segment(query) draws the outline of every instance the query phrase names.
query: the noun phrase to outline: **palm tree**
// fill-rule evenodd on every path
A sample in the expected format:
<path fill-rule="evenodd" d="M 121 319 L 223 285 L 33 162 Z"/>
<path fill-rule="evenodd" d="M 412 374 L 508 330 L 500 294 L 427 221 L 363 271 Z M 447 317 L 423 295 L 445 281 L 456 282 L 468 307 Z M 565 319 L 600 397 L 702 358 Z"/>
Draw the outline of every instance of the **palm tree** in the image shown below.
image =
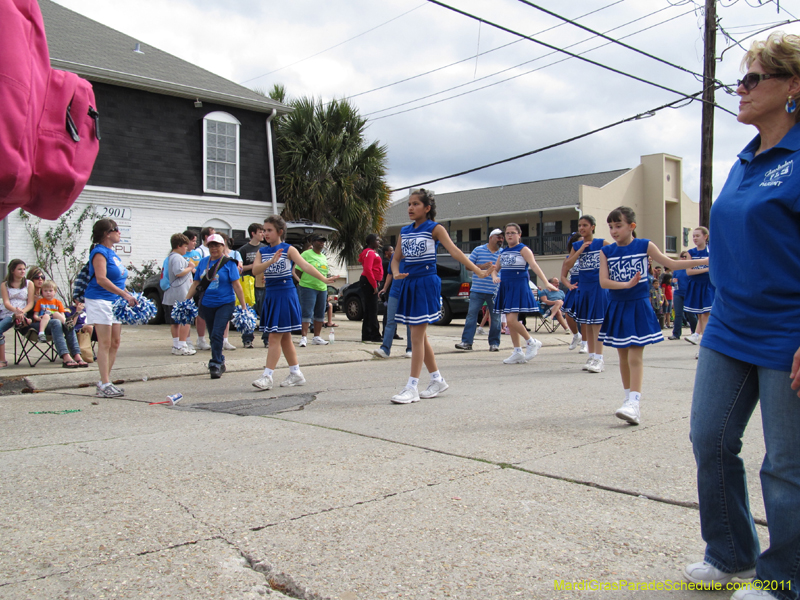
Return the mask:
<path fill-rule="evenodd" d="M 276 176 L 279 198 L 284 204 L 283 216 L 288 220 L 304 218 L 334 227 L 339 232 L 329 238 L 329 246 L 351 264 L 356 261 L 366 235 L 383 229 L 385 212 L 389 202 L 390 190 L 385 180 L 386 172 L 387 149 L 376 141 L 368 144 L 365 135 L 367 120 L 359 115 L 358 111 L 348 100 L 335 100 L 325 105 L 320 99 L 304 97 L 286 102 L 285 89 L 277 84 L 270 93 L 271 98 L 288 104 L 294 111 L 276 120 Z"/>

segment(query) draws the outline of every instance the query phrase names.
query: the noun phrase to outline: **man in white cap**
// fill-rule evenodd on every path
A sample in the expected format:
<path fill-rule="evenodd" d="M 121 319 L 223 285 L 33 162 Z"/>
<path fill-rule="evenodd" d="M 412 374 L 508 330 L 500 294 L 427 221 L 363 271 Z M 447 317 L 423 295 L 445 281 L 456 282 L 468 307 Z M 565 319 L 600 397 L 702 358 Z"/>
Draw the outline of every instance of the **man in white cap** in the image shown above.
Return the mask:
<path fill-rule="evenodd" d="M 491 322 L 488 340 L 490 351 L 499 351 L 501 322 L 500 314 L 493 312 L 495 298 L 499 284 L 493 283 L 492 278 L 488 277 L 482 279 L 474 277 L 471 285 L 469 307 L 465 325 L 460 343 L 455 344 L 456 348 L 462 350 L 472 350 L 473 341 L 476 331 L 478 316 L 481 308 L 485 303 L 490 313 Z M 504 235 L 501 229 L 493 229 L 490 234 L 488 243 L 475 248 L 470 255 L 470 260 L 482 269 L 487 269 L 491 266 L 495 265 L 500 253 L 504 239 Z"/>

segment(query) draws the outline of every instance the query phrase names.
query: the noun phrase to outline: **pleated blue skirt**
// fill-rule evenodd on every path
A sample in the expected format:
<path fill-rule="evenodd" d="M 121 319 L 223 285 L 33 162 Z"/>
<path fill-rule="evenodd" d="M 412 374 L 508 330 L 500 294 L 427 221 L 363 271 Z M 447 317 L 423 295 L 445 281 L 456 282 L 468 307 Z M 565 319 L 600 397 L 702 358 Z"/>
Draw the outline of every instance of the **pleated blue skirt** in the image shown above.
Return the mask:
<path fill-rule="evenodd" d="M 578 300 L 579 288 L 575 288 L 577 289 L 570 290 L 565 293 L 564 304 L 562 308 L 562 312 L 570 317 L 575 318 L 575 306 Z"/>
<path fill-rule="evenodd" d="M 608 292 L 600 286 L 599 282 L 594 284 L 582 284 L 580 291 L 573 306 L 574 315 L 573 316 L 574 320 L 581 324 L 602 324 L 604 320 L 608 301 Z"/>
<path fill-rule="evenodd" d="M 684 303 L 684 311 L 696 314 L 710 313 L 713 304 L 715 293 L 714 288 L 708 280 L 694 282 L 695 277 L 689 277 L 689 283 L 687 287 Z"/>
<path fill-rule="evenodd" d="M 664 340 L 658 320 L 648 298 L 642 298 L 628 301 L 610 301 L 607 307 L 604 321 L 599 333 L 598 338 L 604 345 L 619 348 L 634 346 L 642 346 L 657 343 Z"/>
<path fill-rule="evenodd" d="M 501 279 L 495 303 L 493 312 L 500 313 L 528 313 L 539 312 L 539 305 L 529 285 L 529 279 L 526 277 L 518 277 Z"/>
<path fill-rule="evenodd" d="M 301 329 L 301 310 L 297 291 L 293 284 L 288 286 L 267 286 L 265 290 L 264 304 L 259 331 L 273 333 L 285 333 Z"/>
<path fill-rule="evenodd" d="M 427 276 L 402 279 L 403 284 L 399 299 L 397 311 L 395 318 L 397 322 L 409 325 L 431 324 L 440 320 L 442 308 L 441 285 L 441 280 L 437 274 Z"/>

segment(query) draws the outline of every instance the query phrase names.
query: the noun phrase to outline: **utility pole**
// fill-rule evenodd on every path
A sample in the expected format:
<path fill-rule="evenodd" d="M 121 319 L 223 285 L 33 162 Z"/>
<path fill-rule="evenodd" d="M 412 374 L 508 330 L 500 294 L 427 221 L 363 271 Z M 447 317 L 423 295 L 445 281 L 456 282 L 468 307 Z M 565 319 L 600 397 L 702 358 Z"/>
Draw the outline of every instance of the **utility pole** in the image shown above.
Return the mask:
<path fill-rule="evenodd" d="M 701 133 L 700 203 L 699 214 L 699 224 L 708 228 L 713 192 L 713 155 L 715 84 L 716 54 L 716 0 L 706 0 L 705 5 L 704 62 L 703 94 Z"/>

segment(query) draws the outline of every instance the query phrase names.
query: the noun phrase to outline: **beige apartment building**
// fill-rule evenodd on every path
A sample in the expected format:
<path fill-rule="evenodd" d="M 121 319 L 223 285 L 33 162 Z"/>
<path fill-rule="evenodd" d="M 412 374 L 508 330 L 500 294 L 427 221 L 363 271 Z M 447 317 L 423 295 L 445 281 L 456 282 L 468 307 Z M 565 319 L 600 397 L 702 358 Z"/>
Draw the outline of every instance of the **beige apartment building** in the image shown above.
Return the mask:
<path fill-rule="evenodd" d="M 630 206 L 637 214 L 637 236 L 651 240 L 669 256 L 677 258 L 679 253 L 691 246 L 691 231 L 699 222 L 699 206 L 682 191 L 682 158 L 665 154 L 641 156 L 639 165 L 633 168 L 495 187 L 436 194 L 437 219 L 449 232 L 451 237 L 467 254 L 475 247 L 486 242 L 489 232 L 510 222 L 518 223 L 522 227 L 523 242 L 531 248 L 547 277 L 560 276 L 561 265 L 568 251 L 567 242 L 582 215 L 593 215 L 597 220 L 597 237 L 608 238 L 606 219 L 609 212 L 620 205 Z M 394 245 L 401 228 L 408 223 L 406 199 L 391 205 L 386 215 L 387 228 L 384 238 Z"/>

